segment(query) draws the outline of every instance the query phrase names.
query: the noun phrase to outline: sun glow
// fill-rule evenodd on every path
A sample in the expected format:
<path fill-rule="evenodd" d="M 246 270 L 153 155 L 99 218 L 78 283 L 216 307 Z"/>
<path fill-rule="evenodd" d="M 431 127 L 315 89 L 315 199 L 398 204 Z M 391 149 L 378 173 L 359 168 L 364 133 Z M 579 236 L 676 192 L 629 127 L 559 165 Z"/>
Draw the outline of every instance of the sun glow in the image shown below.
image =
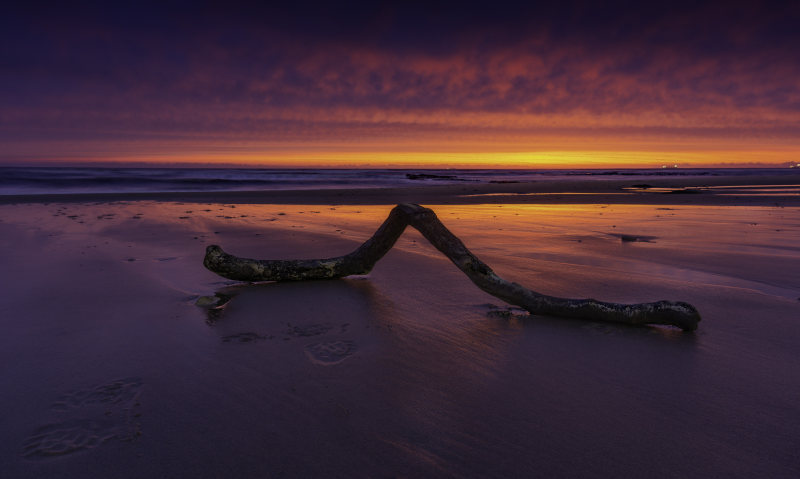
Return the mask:
<path fill-rule="evenodd" d="M 783 151 L 692 151 L 688 152 L 634 151 L 544 151 L 522 152 L 486 151 L 482 152 L 398 151 L 290 151 L 268 152 L 251 151 L 245 152 L 233 151 L 136 154 L 107 156 L 103 155 L 81 162 L 88 164 L 101 164 L 105 163 L 186 166 L 267 167 L 378 168 L 537 168 L 548 169 L 571 168 L 645 168 L 678 167 L 683 168 L 717 166 L 737 167 L 756 166 L 780 166 L 787 162 L 787 158 L 796 157 L 796 153 Z"/>

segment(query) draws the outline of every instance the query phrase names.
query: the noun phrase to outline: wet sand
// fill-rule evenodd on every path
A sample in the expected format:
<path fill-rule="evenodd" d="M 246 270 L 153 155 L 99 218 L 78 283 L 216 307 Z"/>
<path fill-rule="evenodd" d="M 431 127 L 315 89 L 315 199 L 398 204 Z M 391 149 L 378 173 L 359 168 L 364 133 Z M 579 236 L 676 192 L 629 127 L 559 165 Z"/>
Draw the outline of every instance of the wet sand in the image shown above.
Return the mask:
<path fill-rule="evenodd" d="M 0 206 L 0 259 L 3 289 L 0 346 L 0 460 L 4 477 L 642 477 L 798 477 L 800 375 L 797 351 L 800 331 L 800 206 L 793 195 L 728 198 L 713 192 L 683 194 L 637 193 L 622 202 L 595 195 L 573 204 L 496 196 L 462 198 L 451 191 L 427 198 L 443 222 L 500 275 L 546 294 L 627 302 L 669 299 L 692 302 L 704 316 L 697 332 L 689 334 L 669 327 L 631 327 L 524 315 L 481 291 L 411 229 L 367 277 L 304 283 L 241 285 L 220 278 L 202 268 L 204 247 L 215 243 L 240 256 L 268 258 L 328 257 L 349 252 L 376 229 L 398 196 L 356 203 L 360 192 L 341 200 L 305 193 L 306 202 L 200 197 L 177 203 L 173 197 L 112 202 L 106 197 L 12 201 Z M 222 309 L 209 310 L 194 305 L 199 297 L 218 294 L 231 298 Z"/>

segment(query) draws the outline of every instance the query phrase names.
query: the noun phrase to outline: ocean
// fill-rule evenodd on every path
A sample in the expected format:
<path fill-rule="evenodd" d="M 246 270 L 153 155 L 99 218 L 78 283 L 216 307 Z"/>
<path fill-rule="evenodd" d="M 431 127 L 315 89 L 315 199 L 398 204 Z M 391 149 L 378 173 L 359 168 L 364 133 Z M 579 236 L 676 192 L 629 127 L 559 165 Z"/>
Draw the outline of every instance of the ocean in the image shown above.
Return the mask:
<path fill-rule="evenodd" d="M 800 170 L 787 168 L 754 169 L 749 168 L 689 169 L 554 169 L 550 170 L 536 169 L 288 169 L 266 168 L 121 168 L 95 167 L 1 167 L 0 172 L 0 195 L 69 194 L 87 193 L 229 191 L 303 190 L 345 188 L 374 188 L 466 183 L 502 183 L 575 179 L 610 179 L 624 177 L 634 180 L 670 176 L 691 177 L 710 176 L 779 175 L 799 175 Z"/>

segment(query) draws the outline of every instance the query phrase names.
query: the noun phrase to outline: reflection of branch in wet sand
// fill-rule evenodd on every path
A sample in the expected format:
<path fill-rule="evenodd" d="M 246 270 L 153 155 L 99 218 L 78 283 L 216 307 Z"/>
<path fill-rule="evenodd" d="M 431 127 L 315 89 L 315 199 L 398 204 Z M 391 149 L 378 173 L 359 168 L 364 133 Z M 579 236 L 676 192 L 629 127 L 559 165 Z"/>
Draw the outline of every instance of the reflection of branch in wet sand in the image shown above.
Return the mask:
<path fill-rule="evenodd" d="M 367 281 L 349 280 L 339 282 L 315 282 L 303 284 L 274 283 L 239 285 L 226 287 L 209 296 L 199 298 L 196 303 L 206 309 L 208 322 L 220 336 L 221 342 L 231 344 L 271 343 L 276 350 L 295 349 L 299 346 L 307 360 L 313 364 L 327 366 L 337 364 L 349 358 L 362 349 L 372 336 L 364 333 L 363 329 L 370 329 L 378 319 L 369 315 L 369 296 L 363 291 L 373 287 Z M 356 331 L 356 324 L 365 320 L 366 324 Z"/>
<path fill-rule="evenodd" d="M 355 357 L 368 363 L 380 360 L 383 368 L 405 375 L 429 374 L 443 380 L 466 374 L 473 383 L 481 378 L 490 378 L 506 363 L 509 348 L 518 342 L 523 331 L 521 316 L 497 317 L 489 314 L 486 305 L 459 305 L 454 308 L 433 306 L 425 311 L 413 305 L 418 301 L 429 302 L 428 296 L 410 298 L 395 290 L 383 288 L 363 279 L 346 279 L 341 281 L 316 281 L 304 283 L 275 283 L 245 284 L 221 288 L 215 296 L 204 297 L 199 303 L 207 304 L 208 322 L 226 348 L 243 347 L 262 357 L 299 358 L 318 366 L 332 366 Z M 451 314 L 450 320 L 445 322 L 439 320 L 442 314 Z M 461 373 L 454 372 L 460 362 Z"/>

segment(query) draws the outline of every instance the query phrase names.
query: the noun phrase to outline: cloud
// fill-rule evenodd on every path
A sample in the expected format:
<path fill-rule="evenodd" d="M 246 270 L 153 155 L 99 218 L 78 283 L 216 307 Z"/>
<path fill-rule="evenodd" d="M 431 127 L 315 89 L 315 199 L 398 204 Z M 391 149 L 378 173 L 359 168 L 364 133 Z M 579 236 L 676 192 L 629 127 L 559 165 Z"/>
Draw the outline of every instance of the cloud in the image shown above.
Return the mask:
<path fill-rule="evenodd" d="M 777 139 L 789 143 L 800 132 L 800 66 L 791 47 L 799 41 L 795 26 L 798 8 L 741 7 L 731 4 L 640 6 L 570 2 L 556 7 L 433 9 L 419 6 L 365 5 L 338 8 L 306 4 L 295 7 L 214 6 L 185 10 L 180 3 L 153 9 L 54 10 L 43 14 L 24 12 L 2 33 L 0 89 L 0 139 L 9 140 L 142 141 L 209 139 L 275 144 L 283 142 L 396 144 L 417 141 L 446 145 L 478 139 L 488 146 L 508 142 L 534 146 L 540 138 L 617 138 L 655 138 L 680 142 L 727 138 Z"/>

